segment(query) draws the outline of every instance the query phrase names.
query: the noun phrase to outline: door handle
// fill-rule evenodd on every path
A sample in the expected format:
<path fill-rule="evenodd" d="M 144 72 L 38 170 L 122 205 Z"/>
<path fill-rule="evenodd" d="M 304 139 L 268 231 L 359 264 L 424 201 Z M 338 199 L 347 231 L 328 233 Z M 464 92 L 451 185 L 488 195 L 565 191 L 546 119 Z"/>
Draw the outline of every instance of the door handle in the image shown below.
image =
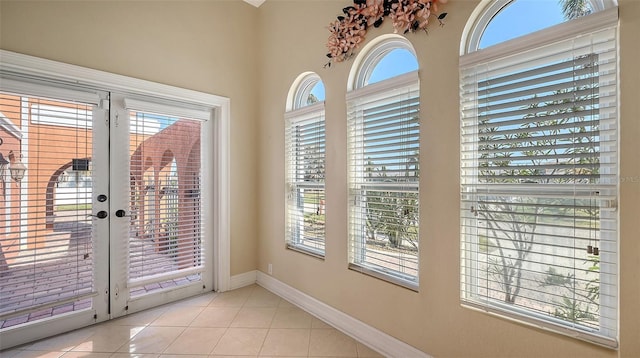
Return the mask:
<path fill-rule="evenodd" d="M 108 215 L 109 214 L 105 211 L 103 210 L 101 211 L 100 211 L 94 215 L 92 214 L 87 215 L 87 217 L 96 217 L 100 219 L 103 219 L 107 217 Z"/>
<path fill-rule="evenodd" d="M 131 217 L 131 215 L 126 215 L 126 211 L 122 209 L 120 209 L 116 211 L 115 214 L 118 217 Z"/>

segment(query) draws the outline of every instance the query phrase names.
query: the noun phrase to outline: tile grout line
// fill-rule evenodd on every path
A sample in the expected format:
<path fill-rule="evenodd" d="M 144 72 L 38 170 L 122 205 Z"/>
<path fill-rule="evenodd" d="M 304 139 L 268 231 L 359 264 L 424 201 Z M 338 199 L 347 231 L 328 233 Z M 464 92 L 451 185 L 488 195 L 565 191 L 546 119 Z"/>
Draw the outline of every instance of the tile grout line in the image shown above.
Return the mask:
<path fill-rule="evenodd" d="M 160 311 L 143 324 L 136 324 L 135 318 L 123 325 L 114 324 L 118 327 L 140 327 L 141 329 L 134 334 L 128 336 L 124 342 L 106 351 L 75 351 L 76 348 L 100 334 L 100 331 L 88 332 L 87 337 L 77 339 L 68 351 L 53 351 L 49 353 L 58 353 L 57 357 L 87 355 L 95 354 L 99 356 L 135 355 L 140 354 L 155 356 L 182 354 L 187 353 L 167 353 L 171 346 L 178 343 L 188 329 L 211 328 L 216 328 L 222 331 L 218 339 L 206 355 L 211 358 L 215 357 L 214 353 L 230 329 L 242 310 L 248 308 L 265 308 L 274 309 L 266 327 L 266 333 L 262 338 L 257 353 L 257 357 L 270 352 L 265 351 L 266 345 L 271 334 L 277 331 L 286 338 L 288 334 L 281 330 L 303 330 L 308 332 L 305 357 L 310 357 L 313 332 L 319 332 L 336 328 L 330 326 L 314 327 L 314 317 L 310 315 L 308 323 L 298 327 L 299 322 L 297 317 L 286 316 L 287 308 L 284 304 L 286 300 L 281 297 L 276 300 L 269 296 L 263 296 L 257 285 L 248 290 L 232 297 L 229 302 L 238 301 L 242 303 L 238 306 L 215 305 L 216 300 L 221 299 L 224 294 L 216 294 L 204 304 L 196 299 L 192 304 L 187 304 L 175 302 L 166 304 L 165 309 Z M 151 329 L 157 327 L 177 329 L 172 340 L 157 353 L 119 352 L 127 345 L 131 345 L 135 338 L 147 329 Z M 208 308 L 217 308 L 226 309 L 237 308 L 227 323 L 222 327 L 212 327 L 205 325 L 198 327 L 193 326 L 197 319 L 205 313 Z M 166 325 L 153 326 L 153 323 L 157 323 L 166 315 L 174 314 L 179 321 L 180 317 L 180 310 L 186 308 L 192 312 L 199 310 L 193 317 L 183 324 L 175 326 L 169 318 Z M 33 343 L 21 349 L 19 349 L 9 358 L 27 356 Z M 355 347 L 355 357 L 361 357 L 364 353 L 364 347 L 359 347 L 359 342 L 351 339 Z M 282 327 L 274 327 L 278 314 L 282 314 Z M 105 327 L 114 322 L 106 321 L 92 327 Z M 234 327 L 236 328 L 257 329 L 262 327 Z M 150 346 L 149 351 L 153 351 L 157 349 Z M 305 315 L 310 313 L 301 310 Z M 279 339 L 277 334 L 273 339 Z M 302 354 L 302 350 L 297 350 Z M 142 313 L 146 311 L 135 312 Z"/>

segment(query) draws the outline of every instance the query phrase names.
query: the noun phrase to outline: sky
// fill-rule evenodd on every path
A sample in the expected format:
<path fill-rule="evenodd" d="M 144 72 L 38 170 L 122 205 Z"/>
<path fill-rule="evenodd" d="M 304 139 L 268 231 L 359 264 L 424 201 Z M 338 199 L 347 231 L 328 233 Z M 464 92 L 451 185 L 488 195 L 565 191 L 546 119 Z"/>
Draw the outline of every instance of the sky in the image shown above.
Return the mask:
<path fill-rule="evenodd" d="M 511 39 L 551 26 L 564 22 L 564 18 L 562 12 L 559 0 L 517 0 L 505 8 L 497 15 L 493 18 L 487 27 L 480 41 L 480 48 L 484 48 Z"/>
<path fill-rule="evenodd" d="M 564 22 L 563 16 L 559 0 L 515 0 L 495 16 L 487 27 L 480 41 L 480 48 L 483 48 Z M 418 64 L 414 56 L 408 50 L 398 49 L 392 51 L 380 60 L 369 79 L 369 83 L 373 83 L 418 69 Z M 325 88 L 321 81 L 310 91 L 322 102 L 325 98 Z M 424 41 L 429 41 L 427 36 Z"/>

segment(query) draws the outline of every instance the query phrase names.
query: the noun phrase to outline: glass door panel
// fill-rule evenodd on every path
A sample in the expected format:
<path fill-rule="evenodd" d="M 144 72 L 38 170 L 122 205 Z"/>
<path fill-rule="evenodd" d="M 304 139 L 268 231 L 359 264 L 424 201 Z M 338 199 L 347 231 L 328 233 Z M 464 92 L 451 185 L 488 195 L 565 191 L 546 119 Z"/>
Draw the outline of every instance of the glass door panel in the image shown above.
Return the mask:
<path fill-rule="evenodd" d="M 114 162 L 112 175 L 118 175 L 118 179 L 113 180 L 112 190 L 116 190 L 121 206 L 117 206 L 115 223 L 124 237 L 119 252 L 127 255 L 126 271 L 119 274 L 118 292 L 125 286 L 126 298 L 116 306 L 124 310 L 120 314 L 152 306 L 167 299 L 183 297 L 204 291 L 206 287 L 203 273 L 212 265 L 205 258 L 203 247 L 203 227 L 201 217 L 201 142 L 203 121 L 163 112 L 162 107 L 155 111 L 127 108 L 122 97 L 123 109 L 117 113 L 114 137 L 128 146 L 117 146 L 115 157 L 122 159 Z"/>
<path fill-rule="evenodd" d="M 106 177 L 107 169 L 108 128 L 105 124 L 106 112 L 97 105 L 101 99 L 95 95 L 94 103 L 75 101 L 69 91 L 61 90 L 62 99 L 11 92 L 0 92 L 0 298 L 0 330 L 2 347 L 90 324 L 108 318 L 107 295 L 108 286 L 97 284 L 108 280 L 106 248 L 108 244 L 107 203 L 95 200 L 99 193 L 107 193 L 107 182 L 98 178 Z M 93 153 L 101 153 L 97 158 Z"/>

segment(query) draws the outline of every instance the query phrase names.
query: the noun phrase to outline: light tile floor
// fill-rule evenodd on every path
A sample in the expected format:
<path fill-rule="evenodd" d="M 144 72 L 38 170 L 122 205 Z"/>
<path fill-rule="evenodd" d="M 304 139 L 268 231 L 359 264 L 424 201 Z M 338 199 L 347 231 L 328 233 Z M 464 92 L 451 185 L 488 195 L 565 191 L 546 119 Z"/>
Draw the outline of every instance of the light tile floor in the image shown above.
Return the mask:
<path fill-rule="evenodd" d="M 68 358 L 137 357 L 148 358 L 247 357 L 381 357 L 379 354 L 265 289 L 255 285 L 219 294 L 213 292 L 130 315 L 121 318 L 15 348 L 0 352 L 1 358 L 60 357 Z"/>

